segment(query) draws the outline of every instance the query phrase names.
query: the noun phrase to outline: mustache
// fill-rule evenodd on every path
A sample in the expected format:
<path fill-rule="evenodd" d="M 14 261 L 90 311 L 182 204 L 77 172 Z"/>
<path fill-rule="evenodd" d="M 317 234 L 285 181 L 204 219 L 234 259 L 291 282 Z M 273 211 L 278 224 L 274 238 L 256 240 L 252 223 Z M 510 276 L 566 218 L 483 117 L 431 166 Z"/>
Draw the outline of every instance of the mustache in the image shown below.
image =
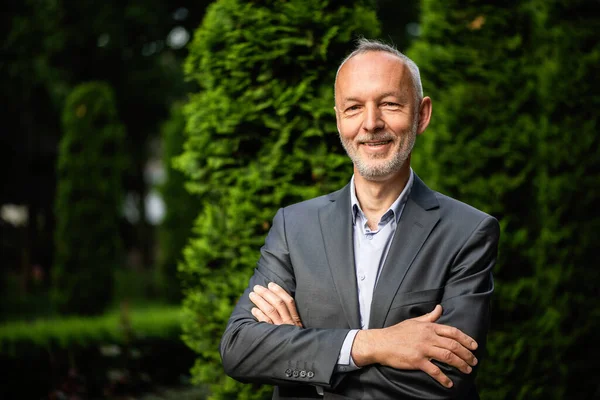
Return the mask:
<path fill-rule="evenodd" d="M 389 141 L 393 141 L 396 137 L 390 133 L 387 133 L 383 132 L 385 133 L 367 134 L 362 134 L 358 136 L 355 140 L 359 142 L 372 142 Z"/>

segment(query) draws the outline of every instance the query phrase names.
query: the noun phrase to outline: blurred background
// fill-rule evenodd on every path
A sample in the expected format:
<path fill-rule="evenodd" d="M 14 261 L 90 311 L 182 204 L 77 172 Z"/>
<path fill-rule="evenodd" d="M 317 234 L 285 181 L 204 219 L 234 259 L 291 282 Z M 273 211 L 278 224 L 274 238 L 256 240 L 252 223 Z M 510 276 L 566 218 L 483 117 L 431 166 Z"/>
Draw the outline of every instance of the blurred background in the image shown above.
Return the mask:
<path fill-rule="evenodd" d="M 246 285 L 277 208 L 335 190 L 347 183 L 353 169 L 337 138 L 333 109 L 333 82 L 337 66 L 361 35 L 395 44 L 420 66 L 425 94 L 433 99 L 433 117 L 429 130 L 417 141 L 412 167 L 429 186 L 494 215 L 501 222 L 502 232 L 488 353 L 476 378 L 483 399 L 600 399 L 597 332 L 600 327 L 599 270 L 595 255 L 600 247 L 600 140 L 598 136 L 600 41 L 600 3 L 595 0 L 467 1 L 404 0 L 244 0 L 9 1 L 0 15 L 0 172 L 2 179 L 0 201 L 0 399 L 268 399 L 272 388 L 242 385 L 223 375 L 217 346 L 233 305 Z"/>

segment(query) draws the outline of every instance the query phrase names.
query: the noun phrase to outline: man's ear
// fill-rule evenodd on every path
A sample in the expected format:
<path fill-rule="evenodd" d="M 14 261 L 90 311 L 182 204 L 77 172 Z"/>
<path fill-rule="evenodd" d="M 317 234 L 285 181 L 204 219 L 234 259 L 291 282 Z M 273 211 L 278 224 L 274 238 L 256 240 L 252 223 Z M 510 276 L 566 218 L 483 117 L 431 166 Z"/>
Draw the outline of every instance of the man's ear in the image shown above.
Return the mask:
<path fill-rule="evenodd" d="M 334 108 L 336 119 L 336 126 L 339 134 L 340 131 L 339 122 L 340 119 L 339 118 L 338 111 L 336 107 L 337 106 L 332 107 Z"/>
<path fill-rule="evenodd" d="M 429 124 L 432 112 L 432 103 L 430 98 L 426 96 L 423 99 L 419 107 L 419 111 L 418 115 L 419 121 L 417 132 L 418 135 L 422 134 L 428 126 Z"/>

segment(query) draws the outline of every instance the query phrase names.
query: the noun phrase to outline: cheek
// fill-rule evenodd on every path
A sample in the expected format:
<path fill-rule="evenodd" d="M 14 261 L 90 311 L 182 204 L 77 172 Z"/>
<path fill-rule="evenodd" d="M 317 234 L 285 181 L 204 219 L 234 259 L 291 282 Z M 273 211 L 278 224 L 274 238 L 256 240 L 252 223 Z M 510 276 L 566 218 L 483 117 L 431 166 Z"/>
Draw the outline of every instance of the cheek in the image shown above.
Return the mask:
<path fill-rule="evenodd" d="M 405 116 L 401 115 L 394 115 L 388 117 L 385 121 L 388 128 L 393 130 L 395 132 L 403 132 L 411 129 L 411 120 Z"/>
<path fill-rule="evenodd" d="M 355 137 L 359 131 L 360 127 L 360 123 L 355 121 L 350 121 L 346 120 L 338 123 L 338 131 L 341 136 L 344 140 L 351 140 Z"/>

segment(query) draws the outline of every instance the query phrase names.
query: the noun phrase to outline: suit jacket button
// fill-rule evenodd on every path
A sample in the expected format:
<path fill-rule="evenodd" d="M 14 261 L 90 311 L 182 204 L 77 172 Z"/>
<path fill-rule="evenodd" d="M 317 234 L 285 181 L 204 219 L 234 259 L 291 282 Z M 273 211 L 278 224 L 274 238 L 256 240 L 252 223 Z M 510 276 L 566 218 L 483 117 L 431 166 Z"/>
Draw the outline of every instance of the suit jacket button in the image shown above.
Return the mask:
<path fill-rule="evenodd" d="M 301 378 L 305 378 L 307 374 L 308 373 L 304 370 L 300 371 L 300 376 Z"/>
<path fill-rule="evenodd" d="M 307 374 L 307 376 L 309 379 L 314 377 L 314 372 L 312 371 L 308 371 Z"/>
<path fill-rule="evenodd" d="M 293 377 L 296 378 L 299 376 L 299 372 L 298 370 L 294 370 L 293 373 Z"/>
<path fill-rule="evenodd" d="M 286 369 L 285 374 L 288 378 L 289 377 L 292 375 L 292 370 L 288 368 L 289 369 Z"/>

